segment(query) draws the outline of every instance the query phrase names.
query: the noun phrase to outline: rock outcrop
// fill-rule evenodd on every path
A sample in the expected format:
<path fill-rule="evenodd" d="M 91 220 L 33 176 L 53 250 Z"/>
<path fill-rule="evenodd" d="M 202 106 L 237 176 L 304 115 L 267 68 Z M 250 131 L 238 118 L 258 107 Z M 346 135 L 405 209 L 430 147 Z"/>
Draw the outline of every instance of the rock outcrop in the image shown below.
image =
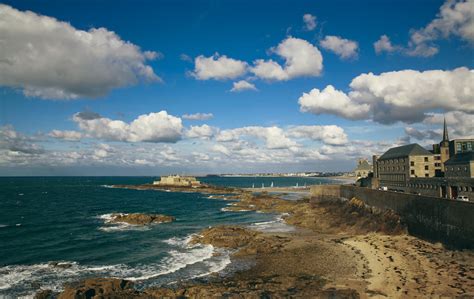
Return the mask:
<path fill-rule="evenodd" d="M 175 220 L 175 217 L 171 216 L 164 215 L 158 214 L 145 214 L 139 213 L 123 214 L 117 213 L 111 215 L 111 219 L 108 223 L 127 223 L 133 225 L 146 225 L 171 222 Z"/>
<path fill-rule="evenodd" d="M 123 279 L 107 278 L 94 278 L 90 279 L 87 279 L 83 281 L 67 285 L 62 293 L 56 298 L 61 299 L 68 299 L 72 298 L 76 299 L 103 298 L 131 298 L 140 296 L 139 292 L 133 288 L 132 282 Z"/>
<path fill-rule="evenodd" d="M 276 236 L 271 236 L 239 226 L 218 226 L 206 229 L 200 232 L 200 234 L 194 237 L 190 242 L 193 243 L 209 244 L 221 248 L 235 249 L 237 250 L 234 256 L 239 256 L 252 255 L 260 253 L 269 253 L 281 249 L 288 240 L 288 238 Z"/>

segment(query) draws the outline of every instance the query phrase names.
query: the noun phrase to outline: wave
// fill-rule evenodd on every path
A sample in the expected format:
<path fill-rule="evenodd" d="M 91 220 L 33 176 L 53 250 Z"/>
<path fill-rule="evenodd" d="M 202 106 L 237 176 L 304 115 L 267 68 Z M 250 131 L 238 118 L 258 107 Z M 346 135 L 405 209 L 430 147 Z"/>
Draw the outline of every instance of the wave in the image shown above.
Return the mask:
<path fill-rule="evenodd" d="M 0 224 L 0 228 L 4 228 L 10 226 L 5 224 Z"/>
<path fill-rule="evenodd" d="M 224 207 L 224 208 L 219 209 L 224 212 L 249 212 L 253 210 L 249 210 L 245 209 L 236 210 L 229 208 Z"/>
<path fill-rule="evenodd" d="M 32 297 L 39 288 L 60 291 L 65 283 L 75 281 L 89 277 L 115 277 L 134 281 L 137 287 L 162 285 L 176 279 L 190 279 L 204 276 L 224 270 L 230 263 L 230 253 L 221 249 L 215 250 L 212 245 L 194 244 L 189 243 L 193 235 L 182 238 L 171 238 L 163 242 L 173 246 L 166 257 L 156 263 L 133 265 L 118 264 L 112 265 L 81 265 L 75 262 L 64 261 L 44 263 L 31 265 L 13 265 L 0 267 L 0 296 L 5 295 L 17 297 L 22 296 L 28 296 Z"/>
<path fill-rule="evenodd" d="M 264 232 L 290 232 L 296 230 L 293 226 L 286 224 L 283 218 L 288 215 L 286 212 L 275 217 L 275 219 L 270 221 L 260 222 L 254 223 L 248 226 L 251 229 Z"/>
<path fill-rule="evenodd" d="M 124 222 L 112 222 L 113 218 L 112 215 L 114 214 L 127 215 L 124 213 L 107 213 L 109 214 L 105 214 L 97 216 L 97 218 L 103 220 L 105 225 L 100 227 L 99 226 L 99 230 L 106 232 L 115 232 L 120 231 L 137 230 L 142 231 L 151 229 L 150 228 L 150 226 L 135 225 Z"/>

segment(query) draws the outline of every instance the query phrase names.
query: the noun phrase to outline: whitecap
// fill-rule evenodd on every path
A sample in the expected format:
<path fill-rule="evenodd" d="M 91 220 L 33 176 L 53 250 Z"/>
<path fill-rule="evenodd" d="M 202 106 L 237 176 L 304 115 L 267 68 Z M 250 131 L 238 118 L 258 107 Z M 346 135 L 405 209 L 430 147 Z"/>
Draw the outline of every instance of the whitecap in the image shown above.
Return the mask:
<path fill-rule="evenodd" d="M 238 210 L 236 210 L 228 208 L 224 208 L 226 207 L 219 209 L 224 212 L 249 212 L 253 210 L 242 209 Z"/>
<path fill-rule="evenodd" d="M 254 223 L 248 226 L 251 229 L 264 232 L 290 232 L 295 230 L 296 229 L 292 226 L 285 223 L 283 217 L 287 216 L 288 215 L 286 212 L 275 217 L 275 219 L 270 221 L 260 222 Z"/>
<path fill-rule="evenodd" d="M 125 213 L 109 213 L 97 216 L 97 218 L 103 220 L 105 225 L 100 227 L 99 226 L 99 230 L 106 232 L 115 232 L 119 231 L 136 230 L 140 231 L 149 230 L 150 228 L 149 226 L 135 225 L 124 222 L 112 222 L 113 218 L 112 215 L 128 215 Z"/>

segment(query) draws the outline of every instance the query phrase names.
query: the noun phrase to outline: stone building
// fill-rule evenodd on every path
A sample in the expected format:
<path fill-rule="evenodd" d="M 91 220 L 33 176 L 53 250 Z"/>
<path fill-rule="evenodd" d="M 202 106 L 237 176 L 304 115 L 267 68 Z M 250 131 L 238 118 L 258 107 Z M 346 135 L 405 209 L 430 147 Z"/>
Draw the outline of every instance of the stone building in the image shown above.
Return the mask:
<path fill-rule="evenodd" d="M 474 139 L 456 139 L 451 141 L 450 140 L 449 145 L 450 155 L 453 156 L 459 153 L 470 152 L 474 151 Z"/>
<path fill-rule="evenodd" d="M 367 160 L 362 158 L 357 161 L 357 165 L 354 171 L 354 173 L 357 179 L 368 177 L 370 173 L 374 172 L 373 171 L 372 164 L 371 166 Z"/>
<path fill-rule="evenodd" d="M 461 152 L 455 155 L 445 162 L 445 178 L 474 178 L 474 152 L 472 151 L 470 152 Z"/>
<path fill-rule="evenodd" d="M 416 143 L 392 148 L 375 160 L 374 170 L 376 168 L 375 172 L 379 181 L 379 185 L 393 189 L 397 189 L 404 190 L 410 178 L 425 177 L 434 177 L 435 173 L 434 164 L 434 155 Z"/>
<path fill-rule="evenodd" d="M 160 177 L 160 181 L 154 181 L 153 184 L 156 185 L 166 186 L 187 187 L 200 187 L 201 185 L 200 181 L 198 181 L 195 177 L 187 176 L 173 175 L 169 175 L 171 176 L 164 176 Z"/>

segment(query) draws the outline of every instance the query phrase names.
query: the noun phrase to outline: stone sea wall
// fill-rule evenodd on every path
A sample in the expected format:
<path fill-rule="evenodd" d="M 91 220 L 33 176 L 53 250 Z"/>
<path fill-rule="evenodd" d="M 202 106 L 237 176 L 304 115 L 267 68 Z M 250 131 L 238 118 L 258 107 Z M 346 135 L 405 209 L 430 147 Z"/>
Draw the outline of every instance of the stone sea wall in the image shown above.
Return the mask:
<path fill-rule="evenodd" d="M 459 248 L 467 248 L 474 249 L 474 203 L 470 202 L 464 202 L 419 195 L 377 190 L 347 185 L 320 185 L 311 187 L 312 201 L 335 200 L 357 198 L 361 200 L 367 205 L 382 210 L 390 209 L 398 213 L 411 234 L 434 241 L 441 241 L 447 245 Z"/>

